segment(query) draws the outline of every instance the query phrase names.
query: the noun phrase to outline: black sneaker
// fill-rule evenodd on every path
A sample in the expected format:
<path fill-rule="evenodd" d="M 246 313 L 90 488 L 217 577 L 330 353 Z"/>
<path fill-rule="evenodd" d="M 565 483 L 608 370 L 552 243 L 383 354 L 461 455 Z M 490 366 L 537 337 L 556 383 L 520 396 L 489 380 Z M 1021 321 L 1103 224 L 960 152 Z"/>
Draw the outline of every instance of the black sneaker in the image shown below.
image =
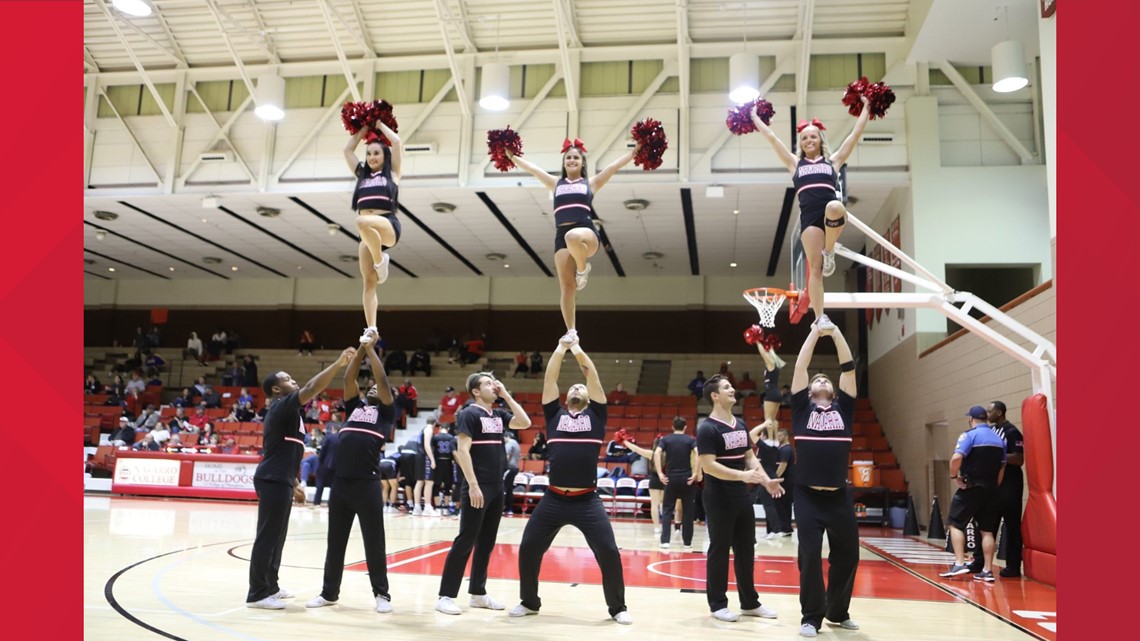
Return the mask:
<path fill-rule="evenodd" d="M 947 572 L 938 575 L 943 578 L 949 578 L 968 574 L 970 571 L 969 567 L 965 564 L 960 564 L 954 563 Z"/>
<path fill-rule="evenodd" d="M 974 580 L 989 582 L 994 582 L 995 578 L 992 571 L 983 571 L 973 575 Z"/>
<path fill-rule="evenodd" d="M 984 563 L 981 561 L 974 561 L 967 566 L 971 573 L 976 573 L 981 572 L 984 568 Z"/>
<path fill-rule="evenodd" d="M 1017 569 L 1006 567 L 999 572 L 999 576 L 1006 578 L 1017 578 L 1021 577 L 1021 572 Z"/>

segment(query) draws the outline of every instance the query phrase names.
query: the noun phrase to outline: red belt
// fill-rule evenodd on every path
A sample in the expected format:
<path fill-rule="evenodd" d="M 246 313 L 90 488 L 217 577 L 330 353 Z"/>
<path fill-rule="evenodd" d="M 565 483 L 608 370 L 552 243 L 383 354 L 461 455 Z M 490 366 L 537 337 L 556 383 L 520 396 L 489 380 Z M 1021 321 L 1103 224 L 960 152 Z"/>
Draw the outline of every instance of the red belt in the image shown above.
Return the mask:
<path fill-rule="evenodd" d="M 595 492 L 595 488 L 591 488 L 579 490 L 563 490 L 552 486 L 548 486 L 547 490 L 559 495 L 569 497 L 574 497 L 581 496 Z"/>

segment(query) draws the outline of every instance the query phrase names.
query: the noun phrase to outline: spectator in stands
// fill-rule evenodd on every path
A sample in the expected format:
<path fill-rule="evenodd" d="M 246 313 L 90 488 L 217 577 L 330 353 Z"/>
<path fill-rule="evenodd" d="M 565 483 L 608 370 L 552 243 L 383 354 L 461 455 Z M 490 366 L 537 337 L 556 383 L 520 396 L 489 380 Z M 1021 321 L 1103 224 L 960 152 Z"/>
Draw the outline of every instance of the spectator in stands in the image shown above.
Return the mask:
<path fill-rule="evenodd" d="M 138 326 L 136 329 L 136 333 L 132 339 L 132 346 L 135 348 L 136 352 L 144 352 L 148 351 L 147 339 L 142 327 Z"/>
<path fill-rule="evenodd" d="M 187 419 L 187 422 L 196 426 L 200 429 L 208 422 L 208 419 L 205 415 L 205 404 L 203 403 L 197 407 L 194 415 Z"/>
<path fill-rule="evenodd" d="M 518 377 L 521 373 L 525 377 L 529 372 L 529 368 L 527 364 L 527 355 L 525 351 L 521 350 L 515 357 L 515 361 L 516 367 L 514 371 L 513 377 Z"/>
<path fill-rule="evenodd" d="M 200 431 L 198 428 L 182 419 L 173 416 L 167 423 L 167 426 L 172 435 L 183 433 L 188 434 L 196 434 Z"/>
<path fill-rule="evenodd" d="M 225 331 L 219 328 L 212 336 L 207 346 L 207 351 L 211 361 L 219 359 L 224 349 L 226 344 L 227 338 Z"/>
<path fill-rule="evenodd" d="M 177 434 L 171 434 L 170 438 L 165 443 L 165 450 L 169 452 L 179 452 L 184 445 L 179 435 Z"/>
<path fill-rule="evenodd" d="M 216 392 L 212 386 L 207 385 L 203 394 L 203 401 L 208 409 L 216 409 L 221 407 L 222 401 L 220 396 L 217 391 Z"/>
<path fill-rule="evenodd" d="M 240 422 L 252 422 L 256 415 L 250 402 L 236 404 L 235 405 L 229 417 L 229 420 Z"/>
<path fill-rule="evenodd" d="M 196 332 L 190 332 L 189 338 L 183 353 L 184 357 L 191 357 L 200 363 L 204 363 L 204 351 L 202 342 L 198 337 Z"/>
<path fill-rule="evenodd" d="M 528 452 L 528 458 L 532 460 L 545 460 L 547 456 L 547 443 L 545 433 L 541 431 L 536 434 L 535 439 Z"/>
<path fill-rule="evenodd" d="M 221 379 L 223 387 L 239 385 L 243 379 L 244 373 L 241 367 L 234 361 L 228 361 L 226 369 L 223 371 Z"/>
<path fill-rule="evenodd" d="M 133 449 L 137 451 L 159 451 L 160 447 L 151 434 L 148 433 L 139 441 L 133 445 Z"/>
<path fill-rule="evenodd" d="M 418 414 L 418 392 L 410 379 L 406 379 L 403 385 L 398 388 L 397 402 L 398 410 L 405 413 L 409 416 L 415 418 Z"/>
<path fill-rule="evenodd" d="M 112 433 L 111 440 L 112 444 L 120 446 L 132 446 L 135 442 L 136 431 L 129 418 L 122 415 L 119 419 L 119 427 Z"/>
<path fill-rule="evenodd" d="M 134 425 L 136 429 L 152 430 L 160 421 L 160 416 L 155 406 L 152 404 L 145 407 L 136 420 Z"/>
<path fill-rule="evenodd" d="M 171 421 L 176 422 L 179 426 L 179 430 L 180 430 L 192 427 L 197 430 L 197 426 L 191 426 L 188 422 L 183 408 L 180 407 L 175 409 L 175 415 L 171 417 Z M 172 432 L 179 431 L 172 429 Z"/>
<path fill-rule="evenodd" d="M 541 353 L 536 350 L 531 353 L 530 357 L 529 376 L 534 378 L 543 372 L 543 359 Z"/>
<path fill-rule="evenodd" d="M 256 362 L 252 355 L 247 354 L 243 358 L 242 366 L 243 370 L 242 385 L 248 387 L 256 387 L 260 385 L 260 380 L 258 377 L 258 370 Z"/>
<path fill-rule="evenodd" d="M 148 368 L 146 380 L 146 386 L 150 387 L 154 386 L 161 387 L 163 386 L 163 382 L 159 376 L 159 371 L 155 368 Z"/>
<path fill-rule="evenodd" d="M 298 356 L 307 355 L 312 357 L 312 352 L 315 346 L 315 334 L 306 328 L 302 333 L 301 337 L 299 341 Z"/>
<path fill-rule="evenodd" d="M 160 448 L 169 440 L 170 440 L 172 435 L 170 429 L 165 425 L 161 423 L 157 423 L 154 428 L 150 432 L 149 434 Z"/>
<path fill-rule="evenodd" d="M 743 374 L 742 378 L 736 386 L 736 390 L 741 398 L 757 395 L 757 382 L 750 377 L 750 372 L 745 371 Z"/>
<path fill-rule="evenodd" d="M 448 386 L 445 390 L 445 394 L 441 400 L 437 409 L 438 423 L 443 426 L 449 425 L 455 422 L 455 416 L 461 406 L 462 401 L 456 393 L 454 387 Z"/>
<path fill-rule="evenodd" d="M 736 387 L 736 380 L 733 374 L 729 368 L 729 362 L 722 362 L 719 369 L 718 374 L 721 376 L 725 377 L 734 388 Z"/>
<path fill-rule="evenodd" d="M 424 372 L 426 376 L 431 376 L 431 355 L 427 350 L 420 348 L 415 351 L 410 359 L 408 374 L 414 377 L 420 371 Z"/>
<path fill-rule="evenodd" d="M 103 386 L 94 374 L 88 374 L 85 381 L 85 394 L 100 394 L 103 390 Z"/>
<path fill-rule="evenodd" d="M 114 375 L 112 382 L 104 389 L 107 393 L 113 396 L 117 396 L 124 399 L 126 395 L 126 388 L 122 378 L 120 375 Z"/>
<path fill-rule="evenodd" d="M 699 399 L 703 397 L 703 388 L 706 380 L 703 371 L 698 371 L 695 378 L 689 383 L 687 387 L 693 395 Z"/>
<path fill-rule="evenodd" d="M 240 339 L 238 333 L 232 329 L 226 332 L 225 350 L 227 354 L 233 354 L 234 351 L 240 348 Z"/>
<path fill-rule="evenodd" d="M 609 405 L 613 406 L 628 405 L 630 394 L 624 390 L 623 382 L 617 383 L 615 388 L 607 397 L 607 401 Z"/>
<path fill-rule="evenodd" d="M 408 359 L 405 351 L 397 349 L 389 352 L 384 362 L 385 368 L 390 375 L 394 371 L 398 371 L 402 374 L 406 374 L 408 369 Z"/>
<path fill-rule="evenodd" d="M 200 430 L 199 441 L 201 443 L 208 441 L 213 441 L 216 445 L 219 437 L 217 433 L 215 432 L 213 423 L 208 422 L 203 424 Z M 189 423 L 186 425 L 193 427 L 193 425 Z"/>
<path fill-rule="evenodd" d="M 126 384 L 125 388 L 128 395 L 139 395 L 145 392 L 146 386 L 146 382 L 141 377 L 141 373 L 137 370 L 131 371 L 131 378 Z"/>
<path fill-rule="evenodd" d="M 151 330 L 146 334 L 145 341 L 148 348 L 156 348 L 160 345 L 161 339 L 160 329 L 156 326 L 152 326 Z"/>
<path fill-rule="evenodd" d="M 622 443 L 615 439 L 609 441 L 606 448 L 605 462 L 622 462 L 629 463 L 636 459 L 638 455 L 634 453 Z"/>
<path fill-rule="evenodd" d="M 314 424 L 309 429 L 309 431 L 305 438 L 306 446 L 312 448 L 319 449 L 325 438 L 325 433 L 319 425 Z"/>
<path fill-rule="evenodd" d="M 226 454 L 238 454 L 239 452 L 238 448 L 233 437 L 227 437 L 224 442 L 221 448 L 221 453 Z"/>
<path fill-rule="evenodd" d="M 144 363 L 147 368 L 152 368 L 155 370 L 161 370 L 166 365 L 166 361 L 156 353 L 152 353 L 145 359 Z"/>
<path fill-rule="evenodd" d="M 461 366 L 471 363 L 476 363 L 483 359 L 485 347 L 484 338 L 481 336 L 464 343 L 460 351 L 459 362 Z"/>
<path fill-rule="evenodd" d="M 237 401 L 238 405 L 245 404 L 249 404 L 251 408 L 253 403 L 254 398 L 249 392 L 247 387 L 241 387 Z"/>
<path fill-rule="evenodd" d="M 205 376 L 200 376 L 193 387 L 193 390 L 196 396 L 203 396 L 205 393 L 208 386 L 206 382 Z"/>
<path fill-rule="evenodd" d="M 783 385 L 781 388 L 781 407 L 790 407 L 791 405 L 792 394 L 789 385 Z"/>
<path fill-rule="evenodd" d="M 182 393 L 172 401 L 171 405 L 177 408 L 185 408 L 194 406 L 194 396 L 191 392 L 190 388 L 183 388 Z"/>

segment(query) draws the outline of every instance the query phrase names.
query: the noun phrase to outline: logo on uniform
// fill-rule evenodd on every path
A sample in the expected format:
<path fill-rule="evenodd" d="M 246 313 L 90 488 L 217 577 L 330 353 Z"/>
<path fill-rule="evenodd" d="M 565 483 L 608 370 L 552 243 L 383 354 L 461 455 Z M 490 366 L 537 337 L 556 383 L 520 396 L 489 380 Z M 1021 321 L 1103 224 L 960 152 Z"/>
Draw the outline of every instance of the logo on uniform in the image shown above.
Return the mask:
<path fill-rule="evenodd" d="M 497 416 L 493 417 L 480 417 L 480 420 L 482 428 L 482 433 L 487 434 L 501 434 L 503 431 L 503 427 L 501 418 Z"/>
<path fill-rule="evenodd" d="M 812 412 L 808 421 L 807 429 L 815 431 L 843 431 L 845 428 L 841 415 L 835 409 L 821 412 Z"/>
<path fill-rule="evenodd" d="M 560 418 L 556 430 L 558 431 L 578 433 L 581 432 L 588 432 L 592 430 L 592 424 L 589 417 L 585 415 L 581 415 L 574 417 L 564 414 Z"/>
<path fill-rule="evenodd" d="M 378 407 L 369 405 L 361 407 L 355 409 L 349 418 L 349 422 L 355 422 L 376 423 L 378 419 Z"/>
<path fill-rule="evenodd" d="M 748 438 L 747 433 L 743 430 L 735 430 L 723 433 L 722 436 L 724 440 L 726 450 L 729 450 L 748 447 Z"/>

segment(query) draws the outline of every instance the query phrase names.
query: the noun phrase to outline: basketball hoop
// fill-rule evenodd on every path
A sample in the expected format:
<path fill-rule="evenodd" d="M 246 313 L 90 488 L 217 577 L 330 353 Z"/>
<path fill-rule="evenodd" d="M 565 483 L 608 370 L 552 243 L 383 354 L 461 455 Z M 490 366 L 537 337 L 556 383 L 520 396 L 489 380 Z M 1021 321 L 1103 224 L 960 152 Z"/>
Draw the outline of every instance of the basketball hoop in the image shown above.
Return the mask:
<path fill-rule="evenodd" d="M 770 328 L 774 327 L 776 315 L 786 299 L 790 298 L 794 301 L 798 296 L 797 292 L 774 288 L 762 287 L 745 290 L 742 295 L 758 312 L 761 326 Z"/>

